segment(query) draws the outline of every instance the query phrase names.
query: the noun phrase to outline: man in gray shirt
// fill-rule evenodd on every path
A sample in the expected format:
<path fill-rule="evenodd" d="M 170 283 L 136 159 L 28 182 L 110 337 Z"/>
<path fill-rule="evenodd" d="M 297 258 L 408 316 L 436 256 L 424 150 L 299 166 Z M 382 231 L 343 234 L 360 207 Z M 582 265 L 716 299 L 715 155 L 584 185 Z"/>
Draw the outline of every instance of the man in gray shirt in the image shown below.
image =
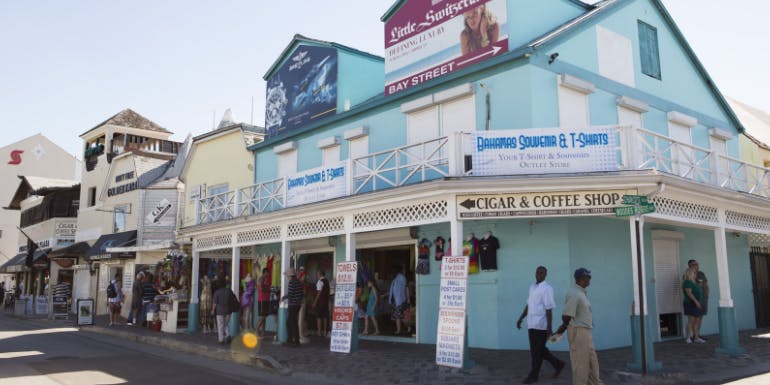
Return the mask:
<path fill-rule="evenodd" d="M 230 298 L 232 294 L 226 281 L 217 280 L 216 283 L 217 288 L 212 297 L 212 315 L 216 315 L 216 319 L 218 334 L 218 341 L 222 344 L 228 343 L 231 339 L 229 332 L 230 308 L 229 310 Z"/>
<path fill-rule="evenodd" d="M 573 385 L 604 385 L 599 376 L 599 367 L 598 360 L 594 346 L 592 336 L 593 323 L 590 303 L 587 297 L 585 289 L 590 285 L 591 273 L 588 269 L 582 267 L 575 270 L 574 275 L 576 284 L 567 294 L 562 318 L 563 322 L 557 331 L 557 335 L 568 330 L 568 337 L 573 378 Z"/>

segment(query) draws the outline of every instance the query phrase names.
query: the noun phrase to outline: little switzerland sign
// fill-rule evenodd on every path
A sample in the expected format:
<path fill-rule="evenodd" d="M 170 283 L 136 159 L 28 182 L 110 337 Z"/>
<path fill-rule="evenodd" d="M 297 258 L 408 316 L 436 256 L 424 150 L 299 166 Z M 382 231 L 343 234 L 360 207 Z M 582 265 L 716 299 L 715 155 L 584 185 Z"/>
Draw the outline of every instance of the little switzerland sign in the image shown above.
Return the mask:
<path fill-rule="evenodd" d="M 551 216 L 600 215 L 613 214 L 615 208 L 623 205 L 622 196 L 630 194 L 635 194 L 636 190 L 612 190 L 588 191 L 543 192 L 461 195 L 457 195 L 457 207 L 458 219 L 533 216 Z"/>

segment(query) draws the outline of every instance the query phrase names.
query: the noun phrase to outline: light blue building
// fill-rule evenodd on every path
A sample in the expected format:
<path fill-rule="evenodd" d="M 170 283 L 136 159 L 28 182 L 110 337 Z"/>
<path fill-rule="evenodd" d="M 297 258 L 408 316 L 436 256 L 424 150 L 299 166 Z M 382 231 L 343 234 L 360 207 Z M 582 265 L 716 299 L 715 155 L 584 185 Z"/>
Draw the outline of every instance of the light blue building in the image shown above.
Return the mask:
<path fill-rule="evenodd" d="M 656 207 L 641 218 L 642 292 L 646 305 L 646 344 L 650 353 L 654 341 L 683 337 L 681 277 L 689 259 L 697 259 L 709 280 L 711 294 L 702 334 L 719 334 L 720 352 L 740 354 L 737 331 L 756 326 L 749 255 L 752 235 L 770 233 L 768 170 L 738 161 L 738 135 L 743 128 L 659 0 L 606 0 L 591 6 L 576 0 L 397 1 L 381 19 L 385 26 L 384 59 L 331 42 L 296 36 L 267 73 L 266 140 L 250 147 L 255 157 L 255 185 L 235 192 L 234 219 L 180 229 L 192 241 L 195 261 L 212 251 L 230 250 L 234 260 L 280 255 L 282 268 L 332 269 L 328 262 L 359 261 L 359 276 L 377 280 L 382 294 L 387 292 L 393 264 L 406 271 L 416 306 L 413 334 L 378 338 L 434 345 L 437 337 L 440 272 L 436 243 L 445 242 L 444 253 L 459 256 L 464 240 L 492 235 L 500 241 L 498 251 L 491 242 L 468 280 L 467 341 L 470 346 L 494 349 L 528 349 L 527 334 L 514 328 L 538 265 L 546 266 L 557 297 L 557 321 L 575 269 L 583 266 L 594 272 L 588 295 L 592 303 L 597 349 L 636 346 L 635 366 L 640 366 L 639 295 L 635 216 L 615 217 L 615 208 L 624 206 L 623 195 L 642 196 Z M 392 329 L 387 317 L 380 318 L 383 335 Z M 648 368 L 657 368 L 653 355 L 648 354 Z M 279 326 L 278 340 L 286 340 L 286 331 Z M 286 308 L 280 308 L 279 319 L 286 319 Z M 565 341 L 554 348 L 567 350 Z"/>

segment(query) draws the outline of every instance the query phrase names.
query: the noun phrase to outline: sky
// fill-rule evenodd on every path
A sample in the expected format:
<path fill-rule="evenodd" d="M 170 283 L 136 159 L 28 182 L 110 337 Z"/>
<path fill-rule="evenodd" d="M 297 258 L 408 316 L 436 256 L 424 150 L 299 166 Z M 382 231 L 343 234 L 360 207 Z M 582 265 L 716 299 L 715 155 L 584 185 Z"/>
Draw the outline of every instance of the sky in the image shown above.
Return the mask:
<path fill-rule="evenodd" d="M 50 0 L 24 1 L 0 0 L 0 147 L 40 132 L 82 160 L 80 135 L 125 108 L 130 108 L 175 133 L 172 139 L 182 141 L 188 133 L 196 135 L 209 131 L 221 118 L 226 109 L 230 107 L 238 121 L 264 125 L 265 81 L 261 78 L 296 34 L 337 43 L 382 56 L 384 28 L 380 18 L 395 0 L 287 0 L 279 1 L 233 0 L 74 0 L 70 1 Z M 662 0 L 722 94 L 770 112 L 770 50 L 765 50 L 762 43 L 770 39 L 766 16 L 770 11 L 770 2 L 751 0 Z"/>

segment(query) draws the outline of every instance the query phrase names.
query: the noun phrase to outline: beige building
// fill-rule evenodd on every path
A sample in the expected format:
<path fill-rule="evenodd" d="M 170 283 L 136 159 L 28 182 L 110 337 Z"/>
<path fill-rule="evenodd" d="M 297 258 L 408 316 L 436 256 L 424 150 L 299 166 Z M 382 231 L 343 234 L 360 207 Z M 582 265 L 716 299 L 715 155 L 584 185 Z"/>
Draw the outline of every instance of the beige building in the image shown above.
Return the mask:
<path fill-rule="evenodd" d="M 81 264 L 84 268 L 76 272 L 74 298 L 94 298 L 96 314 L 106 314 L 106 288 L 117 273 L 121 277 L 123 293 L 130 294 L 137 265 L 153 265 L 166 255 L 166 250 L 173 239 L 173 230 L 179 210 L 177 200 L 183 188 L 176 177 L 181 169 L 174 161 L 181 147 L 180 143 L 168 140 L 171 132 L 127 108 L 103 122 L 80 136 L 85 142 L 84 165 L 81 187 L 77 242 L 88 242 L 92 247 L 81 256 Z M 164 219 L 154 218 L 150 226 L 145 225 L 147 215 L 161 203 L 165 206 L 162 210 Z M 123 315 L 128 315 L 129 306 L 124 306 Z M 126 303 L 130 304 L 130 296 Z"/>
<path fill-rule="evenodd" d="M 77 180 L 80 178 L 81 162 L 72 155 L 41 134 L 37 134 L 0 148 L 0 181 L 0 202 L 9 203 L 20 184 L 19 175 L 51 178 Z M 0 213 L 0 265 L 14 257 L 18 252 L 19 233 L 17 229 L 20 219 L 20 211 L 1 208 Z M 10 287 L 10 276 L 0 274 L 0 281 L 7 281 L 5 286 Z"/>
<path fill-rule="evenodd" d="M 744 126 L 746 130 L 740 138 L 740 154 L 741 160 L 748 162 L 761 167 L 770 167 L 770 114 L 757 108 L 745 104 L 734 99 L 728 98 L 728 102 Z"/>

